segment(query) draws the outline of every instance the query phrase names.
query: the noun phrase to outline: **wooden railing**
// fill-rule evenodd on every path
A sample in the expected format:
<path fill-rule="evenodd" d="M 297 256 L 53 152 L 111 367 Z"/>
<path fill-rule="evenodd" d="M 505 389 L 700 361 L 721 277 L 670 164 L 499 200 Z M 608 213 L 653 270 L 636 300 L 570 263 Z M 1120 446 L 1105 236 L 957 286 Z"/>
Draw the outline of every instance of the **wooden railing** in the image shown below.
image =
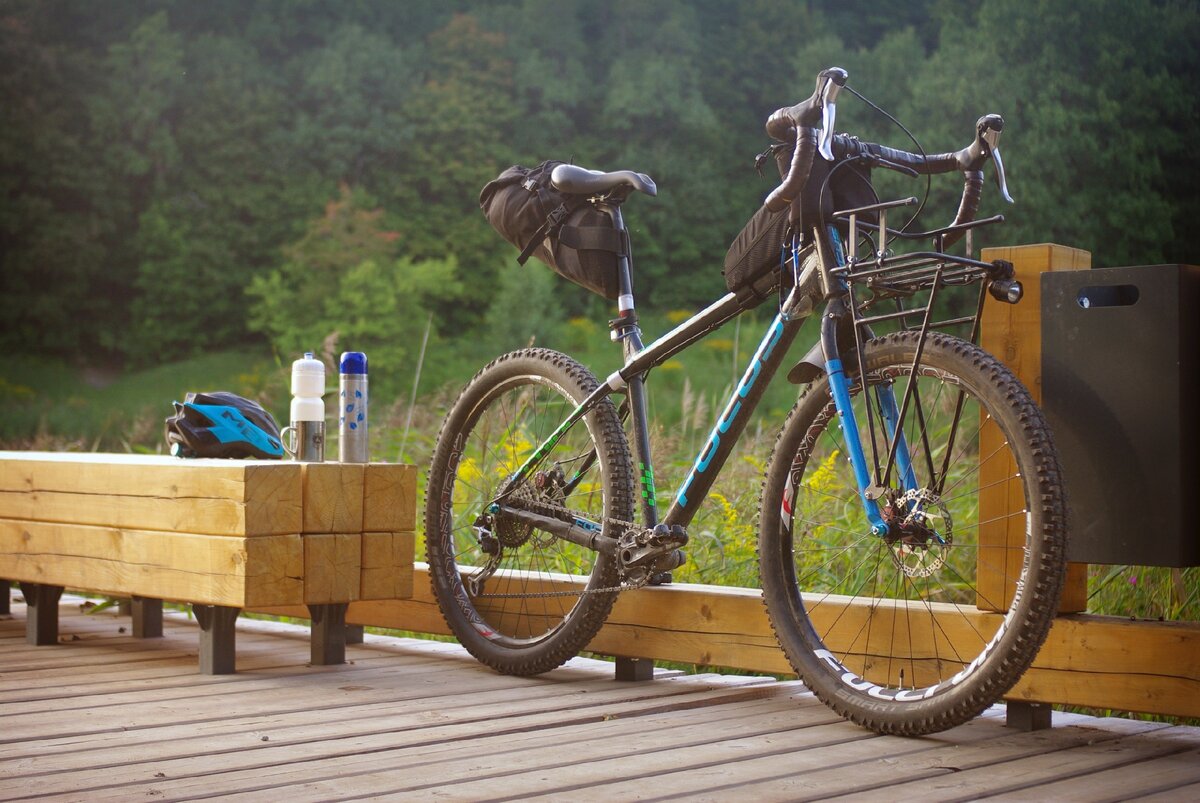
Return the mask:
<path fill-rule="evenodd" d="M 1008 696 L 1009 700 L 1059 704 L 1200 718 L 1200 622 L 1133 621 L 1126 618 L 1083 614 L 1060 614 L 1035 663 Z M 775 674 L 792 673 L 773 636 L 758 589 L 676 584 L 621 593 L 606 624 L 587 648 L 599 654 L 722 667 Z M 346 615 L 346 622 L 425 633 L 450 635 L 430 590 L 427 566 L 416 563 L 413 595 L 409 600 L 351 602 Z M 269 609 L 276 614 L 307 617 L 305 607 Z M 979 617 L 999 616 L 979 611 Z"/>

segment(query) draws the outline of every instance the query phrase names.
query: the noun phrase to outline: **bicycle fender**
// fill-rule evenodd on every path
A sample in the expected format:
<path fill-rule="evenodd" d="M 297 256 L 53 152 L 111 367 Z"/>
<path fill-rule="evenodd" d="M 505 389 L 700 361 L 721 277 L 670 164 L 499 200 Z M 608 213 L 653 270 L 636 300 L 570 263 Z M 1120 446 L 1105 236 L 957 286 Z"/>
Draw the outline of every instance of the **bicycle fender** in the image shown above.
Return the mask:
<path fill-rule="evenodd" d="M 787 382 L 797 385 L 806 385 L 816 380 L 825 374 L 825 356 L 819 339 L 813 346 L 787 373 Z M 848 375 L 854 375 L 857 371 L 856 343 L 853 331 L 853 325 L 847 318 L 838 323 L 837 341 Z"/>

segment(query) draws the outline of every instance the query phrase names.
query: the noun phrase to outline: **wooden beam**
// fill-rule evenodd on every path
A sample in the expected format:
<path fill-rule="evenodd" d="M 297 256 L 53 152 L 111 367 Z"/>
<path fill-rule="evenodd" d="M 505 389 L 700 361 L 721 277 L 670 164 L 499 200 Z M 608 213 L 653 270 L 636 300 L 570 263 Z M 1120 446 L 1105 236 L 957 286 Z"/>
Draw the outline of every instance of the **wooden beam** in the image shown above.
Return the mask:
<path fill-rule="evenodd" d="M 32 583 L 60 585 L 120 596 L 129 595 L 237 607 L 277 604 L 299 604 L 303 602 L 303 546 L 299 535 L 282 535 L 245 538 L 187 533 L 129 530 L 120 528 L 0 519 L 0 576 Z"/>
<path fill-rule="evenodd" d="M 304 552 L 304 600 L 306 604 L 344 603 L 359 599 L 362 550 L 362 536 L 357 533 L 345 534 L 309 534 L 303 536 Z"/>
<path fill-rule="evenodd" d="M 1117 710 L 1200 717 L 1200 622 L 1166 622 L 1081 614 L 1058 617 L 1034 665 L 1011 692 L 1010 698 Z"/>
<path fill-rule="evenodd" d="M 180 531 L 219 535 L 278 535 L 300 532 L 302 511 L 301 464 L 276 461 L 192 460 L 156 456 L 31 452 L 0 452 L 0 518 L 47 521 L 147 530 Z"/>
<path fill-rule="evenodd" d="M 362 532 L 410 532 L 416 530 L 416 466 L 403 464 L 370 463 L 365 466 L 365 473 Z"/>
<path fill-rule="evenodd" d="M 981 323 L 981 346 L 1006 364 L 1028 389 L 1035 402 L 1041 403 L 1041 314 L 1040 275 L 1049 271 L 1089 269 L 1091 265 L 1091 253 L 1053 243 L 982 249 L 982 261 L 1004 260 L 1013 263 L 1016 278 L 1023 284 L 1024 298 L 1015 306 L 989 299 L 985 305 Z M 992 490 L 981 494 L 979 520 L 993 525 L 980 528 L 980 555 L 995 556 L 997 549 L 1004 549 L 1006 567 L 1003 572 L 981 565 L 978 570 L 979 606 L 989 610 L 1003 609 L 1011 601 L 1021 564 L 1021 550 L 1025 537 L 1025 516 L 1008 516 L 1025 508 L 1019 481 L 1005 479 L 1013 476 L 1012 458 L 988 460 L 980 469 L 980 487 Z M 1069 564 L 1059 612 L 1079 612 L 1087 609 L 1087 564 Z M 990 421 L 980 433 L 980 455 L 991 455 L 1004 442 L 998 430 Z"/>
<path fill-rule="evenodd" d="M 367 600 L 384 599 L 398 599 L 411 597 L 413 591 L 414 534 L 410 532 L 364 532 L 362 536 L 361 579 L 359 599 Z"/>
<path fill-rule="evenodd" d="M 1079 615 L 1058 618 L 1035 664 L 1008 696 L 1012 699 L 1195 717 L 1200 716 L 1200 623 L 1135 622 L 1115 617 Z M 622 593 L 608 621 L 587 649 L 600 653 L 785 674 L 792 672 L 772 635 L 759 590 L 678 584 Z M 416 564 L 413 598 L 406 600 L 354 602 L 348 607 L 347 622 L 426 633 L 450 634 L 432 596 L 425 564 Z M 962 634 L 962 608 L 944 610 L 953 633 Z M 308 614 L 302 606 L 266 611 L 303 618 Z M 997 615 L 973 610 L 975 624 L 997 621 Z"/>
<path fill-rule="evenodd" d="M 315 463 L 302 463 L 303 477 L 303 534 L 363 532 L 364 464 Z"/>

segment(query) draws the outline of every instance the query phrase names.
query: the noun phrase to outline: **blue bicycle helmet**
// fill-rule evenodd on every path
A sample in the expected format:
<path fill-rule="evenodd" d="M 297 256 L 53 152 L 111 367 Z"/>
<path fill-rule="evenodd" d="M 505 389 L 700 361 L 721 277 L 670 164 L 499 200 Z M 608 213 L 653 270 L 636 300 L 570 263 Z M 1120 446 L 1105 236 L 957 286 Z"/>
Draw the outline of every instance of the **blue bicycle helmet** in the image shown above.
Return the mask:
<path fill-rule="evenodd" d="M 166 419 L 166 437 L 171 454 L 181 457 L 281 459 L 284 455 L 278 425 L 270 414 L 257 402 L 226 392 L 188 393 L 183 402 L 174 401 L 175 415 Z"/>

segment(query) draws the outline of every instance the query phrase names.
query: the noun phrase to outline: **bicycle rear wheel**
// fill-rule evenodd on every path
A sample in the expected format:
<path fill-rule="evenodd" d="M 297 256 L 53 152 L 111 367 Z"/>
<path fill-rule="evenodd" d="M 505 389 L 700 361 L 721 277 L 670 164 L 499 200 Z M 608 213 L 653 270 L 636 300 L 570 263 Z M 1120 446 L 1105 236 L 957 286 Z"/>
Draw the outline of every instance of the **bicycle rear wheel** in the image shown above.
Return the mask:
<path fill-rule="evenodd" d="M 765 601 L 775 634 L 794 669 L 821 700 L 846 717 L 878 732 L 911 735 L 940 731 L 972 718 L 1010 689 L 1032 662 L 1055 616 L 1064 576 L 1065 513 L 1060 473 L 1046 422 L 1022 385 L 1002 364 L 976 346 L 943 334 L 929 334 L 916 376 L 911 370 L 918 342 L 917 332 L 900 332 L 864 345 L 868 393 L 856 378 L 851 400 L 868 460 L 884 466 L 890 443 L 879 392 L 892 391 L 898 408 L 910 384 L 916 384 L 902 426 L 911 469 L 896 468 L 876 492 L 889 535 L 871 535 L 826 377 L 811 386 L 793 408 L 780 434 L 766 474 L 760 517 L 759 558 Z"/>
<path fill-rule="evenodd" d="M 441 428 L 431 463 L 426 493 L 426 545 L 432 588 L 446 622 L 459 641 L 480 661 L 506 674 L 533 675 L 552 669 L 578 653 L 601 627 L 615 600 L 618 577 L 614 558 L 564 540 L 491 509 L 493 502 L 555 518 L 582 519 L 616 539 L 611 519 L 629 521 L 633 514 L 633 474 L 627 445 L 616 410 L 608 398 L 568 429 L 523 482 L 511 486 L 510 477 L 599 384 L 587 369 L 563 354 L 543 349 L 527 349 L 502 356 L 478 372 L 455 402 Z"/>

